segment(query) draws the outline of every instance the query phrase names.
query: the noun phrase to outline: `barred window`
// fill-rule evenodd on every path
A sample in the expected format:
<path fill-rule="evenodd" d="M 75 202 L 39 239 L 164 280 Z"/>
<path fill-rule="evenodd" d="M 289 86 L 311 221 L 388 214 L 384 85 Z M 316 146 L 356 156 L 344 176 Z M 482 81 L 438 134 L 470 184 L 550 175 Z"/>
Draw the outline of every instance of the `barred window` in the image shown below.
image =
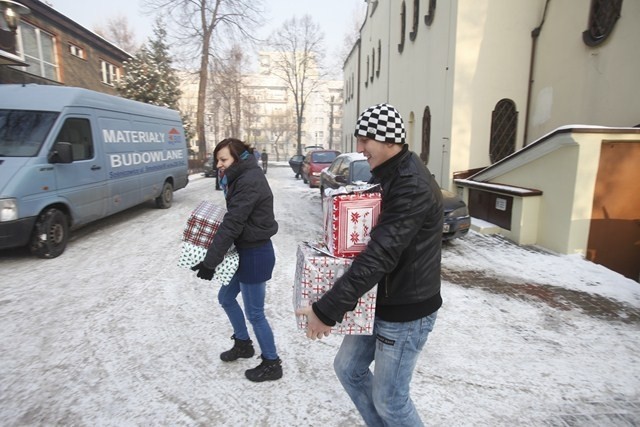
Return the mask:
<path fill-rule="evenodd" d="M 620 17 L 622 0 L 592 0 L 589 17 L 588 29 L 583 32 L 583 41 L 589 46 L 596 46 L 603 42 L 611 33 L 617 21 Z"/>
<path fill-rule="evenodd" d="M 514 102 L 509 99 L 502 99 L 497 103 L 492 115 L 489 153 L 491 163 L 495 163 L 511 154 L 515 151 L 516 135 L 518 115 Z"/>

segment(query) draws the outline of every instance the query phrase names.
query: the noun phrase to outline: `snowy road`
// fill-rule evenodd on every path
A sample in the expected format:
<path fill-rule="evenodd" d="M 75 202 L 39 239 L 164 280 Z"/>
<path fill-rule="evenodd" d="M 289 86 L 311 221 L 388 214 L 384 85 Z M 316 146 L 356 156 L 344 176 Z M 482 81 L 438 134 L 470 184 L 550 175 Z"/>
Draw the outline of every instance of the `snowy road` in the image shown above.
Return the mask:
<path fill-rule="evenodd" d="M 176 267 L 182 230 L 189 213 L 203 198 L 223 204 L 222 192 L 214 190 L 214 180 L 194 176 L 187 189 L 176 192 L 173 206 L 170 210 L 156 210 L 149 203 L 78 230 L 61 258 L 38 261 L 23 251 L 0 251 L 0 426 L 60 425 L 99 426 L 159 425 L 184 426 L 355 426 L 363 423 L 332 372 L 332 360 L 342 338 L 336 336 L 317 342 L 308 341 L 296 328 L 291 306 L 297 241 L 317 239 L 321 221 L 319 190 L 307 188 L 289 169 L 272 167 L 267 174 L 275 195 L 276 216 L 281 228 L 275 239 L 277 268 L 268 286 L 267 309 L 284 367 L 284 379 L 273 383 L 254 384 L 244 379 L 244 371 L 260 362 L 251 359 L 225 365 L 217 355 L 231 346 L 231 329 L 216 299 L 216 285 L 197 279 L 191 272 Z M 569 311 L 444 282 L 445 303 L 413 379 L 414 399 L 427 425 L 545 425 L 589 401 L 608 404 L 621 401 L 640 402 L 640 347 L 638 323 L 602 321 L 577 311 Z M 442 264 L 450 270 L 473 269 L 498 276 L 523 277 L 596 292 L 634 307 L 640 307 L 640 285 L 581 259 L 521 250 L 513 245 L 478 248 L 473 245 L 483 237 L 471 237 L 445 247 Z"/>

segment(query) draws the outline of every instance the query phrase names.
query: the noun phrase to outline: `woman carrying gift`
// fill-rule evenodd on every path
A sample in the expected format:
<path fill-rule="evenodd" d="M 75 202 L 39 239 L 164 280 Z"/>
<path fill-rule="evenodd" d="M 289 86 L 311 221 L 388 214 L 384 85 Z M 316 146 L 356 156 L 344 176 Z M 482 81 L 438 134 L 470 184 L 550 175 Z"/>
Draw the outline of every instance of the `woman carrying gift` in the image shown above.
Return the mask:
<path fill-rule="evenodd" d="M 221 361 L 230 362 L 242 358 L 252 358 L 255 353 L 248 331 L 243 310 L 236 299 L 241 292 L 247 319 L 251 324 L 260 348 L 262 362 L 255 368 L 247 370 L 245 374 L 250 381 L 258 382 L 281 379 L 282 375 L 281 361 L 277 353 L 273 332 L 265 316 L 264 307 L 267 280 L 271 279 L 275 261 L 275 255 L 271 240 L 278 230 L 278 225 L 274 217 L 273 204 L 273 195 L 264 173 L 258 164 L 250 146 L 236 138 L 227 138 L 217 144 L 214 153 L 218 169 L 224 173 L 220 184 L 225 194 L 227 211 L 203 261 L 192 268 L 200 279 L 211 280 L 215 269 L 222 261 L 228 249 L 235 244 L 240 259 L 238 270 L 229 284 L 220 288 L 218 299 L 229 319 L 233 330 L 234 347 L 220 354 Z"/>

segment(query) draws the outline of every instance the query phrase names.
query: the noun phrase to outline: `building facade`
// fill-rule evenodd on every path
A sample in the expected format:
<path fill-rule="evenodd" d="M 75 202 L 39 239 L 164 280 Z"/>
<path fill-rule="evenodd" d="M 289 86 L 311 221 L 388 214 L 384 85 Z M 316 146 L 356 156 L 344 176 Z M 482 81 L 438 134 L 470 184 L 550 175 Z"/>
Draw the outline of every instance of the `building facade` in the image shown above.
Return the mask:
<path fill-rule="evenodd" d="M 35 0 L 20 0 L 21 4 L 28 8 L 30 12 L 21 16 L 19 24 L 15 32 L 0 30 L 0 44 L 5 56 L 17 57 L 19 63 L 0 65 L 0 84 L 15 83 L 25 84 L 32 83 L 75 86 L 116 95 L 115 83 L 123 71 L 123 62 L 129 59 L 131 55 L 98 35 L 76 23 L 43 2 Z"/>
<path fill-rule="evenodd" d="M 353 144 L 352 130 L 359 111 L 374 103 L 388 102 L 396 106 L 406 119 L 408 145 L 421 156 L 442 187 L 457 190 L 467 199 L 473 217 L 500 222 L 501 215 L 509 219 L 496 229 L 519 243 L 537 244 L 562 253 L 579 253 L 597 261 L 595 254 L 603 251 L 591 245 L 595 223 L 600 170 L 607 145 L 612 140 L 623 145 L 618 151 L 640 163 L 635 145 L 640 144 L 636 127 L 640 122 L 640 99 L 637 95 L 636 77 L 640 72 L 640 2 L 615 0 L 533 0 L 521 3 L 504 0 L 421 0 L 385 1 L 369 0 L 366 19 L 360 31 L 360 38 L 344 65 L 344 142 Z M 633 208 L 609 214 L 609 218 L 630 225 L 633 236 L 620 252 L 640 267 L 640 237 L 640 227 L 631 225 L 640 215 L 640 196 L 629 193 L 622 183 L 634 177 L 628 174 L 612 191 Z M 550 177 L 582 183 L 585 191 L 552 191 Z M 515 214 L 506 197 L 532 198 L 518 206 L 523 212 Z M 567 144 L 565 132 L 557 132 L 569 125 L 572 130 L 574 144 Z M 627 275 L 638 280 L 638 267 Z M 544 164 L 565 169 L 544 170 Z M 596 138 L 584 138 L 591 128 Z M 614 128 L 615 132 L 603 131 L 601 127 Z M 565 205 L 561 212 L 553 208 Z"/>

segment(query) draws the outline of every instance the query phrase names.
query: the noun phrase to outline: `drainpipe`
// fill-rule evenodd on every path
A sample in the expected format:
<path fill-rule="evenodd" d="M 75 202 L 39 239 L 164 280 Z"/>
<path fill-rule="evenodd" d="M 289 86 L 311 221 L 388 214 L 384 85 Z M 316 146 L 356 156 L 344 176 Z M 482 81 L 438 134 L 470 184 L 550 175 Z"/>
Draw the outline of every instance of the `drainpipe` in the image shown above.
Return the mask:
<path fill-rule="evenodd" d="M 531 32 L 532 42 L 530 61 L 526 106 L 523 142 L 523 147 L 527 145 L 530 111 L 532 88 L 534 80 L 533 76 L 536 57 L 537 43 L 543 25 L 545 20 L 548 7 L 550 0 L 546 0 L 541 23 Z"/>

